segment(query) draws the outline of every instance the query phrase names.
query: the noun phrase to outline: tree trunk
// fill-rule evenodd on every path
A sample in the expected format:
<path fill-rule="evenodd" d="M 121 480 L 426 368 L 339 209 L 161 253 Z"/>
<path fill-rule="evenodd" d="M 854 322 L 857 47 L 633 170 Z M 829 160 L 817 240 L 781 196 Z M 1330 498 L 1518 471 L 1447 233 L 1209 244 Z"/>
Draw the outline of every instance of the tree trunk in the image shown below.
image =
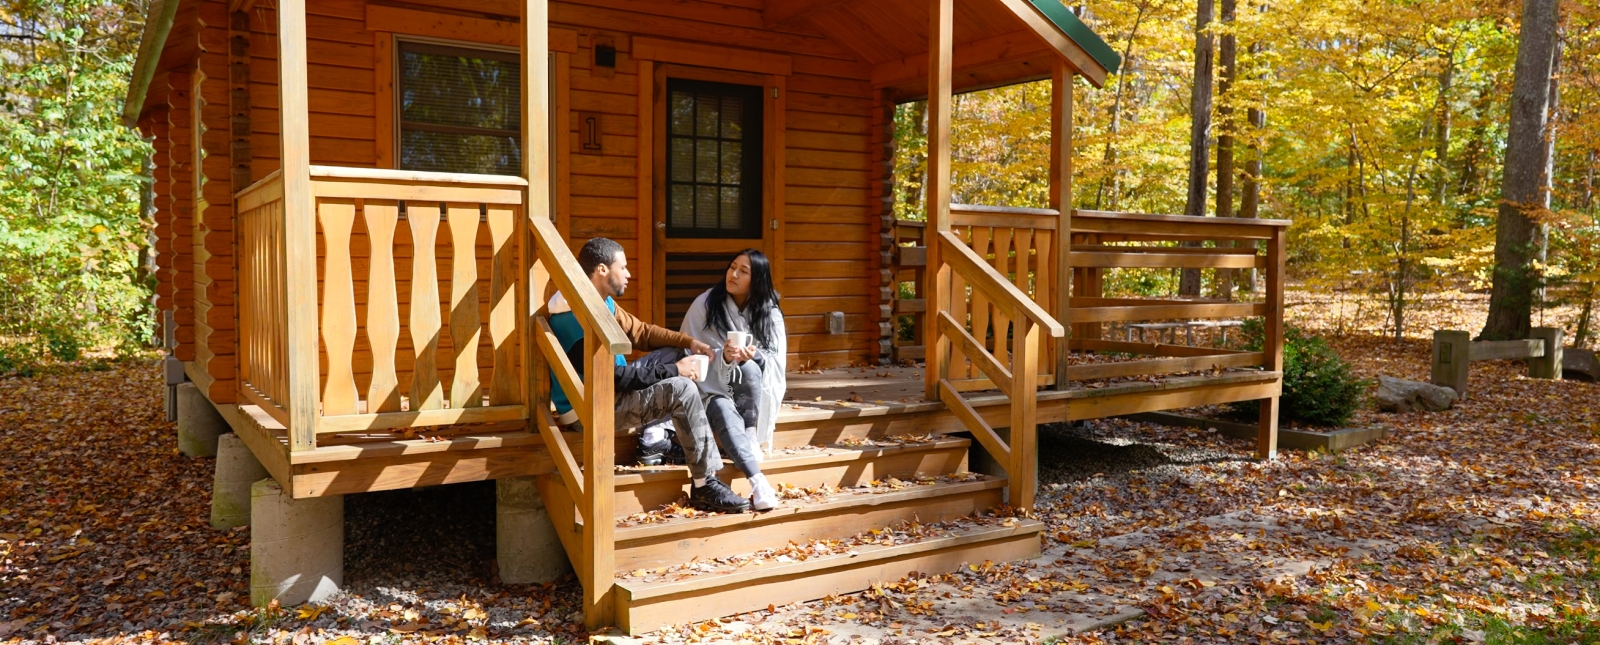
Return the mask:
<path fill-rule="evenodd" d="M 1246 112 L 1251 134 L 1246 140 L 1247 158 L 1241 184 L 1241 200 L 1239 218 L 1259 218 L 1260 182 L 1263 169 L 1262 154 L 1258 141 L 1265 126 L 1265 113 L 1259 107 L 1253 106 Z M 1248 276 L 1243 287 L 1245 292 L 1254 293 L 1256 278 L 1255 269 L 1248 269 L 1243 273 Z M 1250 50 L 1253 54 L 1259 54 L 1262 50 L 1261 43 L 1252 43 Z"/>
<path fill-rule="evenodd" d="M 917 156 L 910 169 L 909 183 L 917 187 L 915 191 L 908 191 L 903 197 L 903 203 L 913 210 L 921 209 L 925 202 L 927 163 L 926 149 L 927 115 L 927 101 L 917 101 L 910 104 L 911 116 L 914 127 L 923 134 L 923 153 Z"/>
<path fill-rule="evenodd" d="M 1411 271 L 1409 258 L 1411 231 L 1411 213 L 1415 198 L 1415 186 L 1418 167 L 1414 161 L 1408 173 L 1406 184 L 1406 200 L 1401 214 L 1399 244 L 1395 259 L 1395 273 L 1391 293 L 1391 312 L 1395 324 L 1394 339 L 1397 343 L 1402 341 L 1405 327 L 1405 319 L 1406 299 L 1408 286 L 1407 279 Z"/>
<path fill-rule="evenodd" d="M 1217 114 L 1218 118 L 1216 196 L 1216 216 L 1220 218 L 1233 217 L 1234 132 L 1233 111 L 1229 103 L 1231 85 L 1237 80 L 1237 59 L 1236 38 L 1230 30 L 1220 37 L 1219 52 L 1221 75 L 1218 86 L 1218 99 Z M 1233 300 L 1234 269 L 1216 269 L 1216 289 L 1220 297 L 1229 301 Z M 1231 29 L 1236 15 L 1236 0 L 1221 0 L 1221 18 L 1225 27 Z M 1235 242 L 1228 242 L 1226 246 L 1235 247 Z"/>
<path fill-rule="evenodd" d="M 1214 18 L 1213 0 L 1197 0 L 1194 58 L 1194 76 L 1191 100 L 1191 143 L 1187 201 L 1185 215 L 1202 216 L 1206 214 L 1209 167 L 1209 138 L 1211 127 L 1213 68 L 1213 46 L 1211 34 L 1207 31 Z M 1178 292 L 1184 296 L 1198 296 L 1200 292 L 1200 273 L 1198 269 L 1183 269 Z"/>
<path fill-rule="evenodd" d="M 1107 180 L 1110 179 L 1114 205 L 1120 190 L 1121 171 L 1115 167 L 1116 153 L 1114 145 L 1120 131 L 1122 106 L 1129 71 L 1132 66 L 1131 58 L 1134 42 L 1151 3 L 1144 2 L 1139 5 L 1137 13 L 1122 55 L 1123 64 L 1119 68 L 1117 78 L 1117 87 L 1111 110 L 1109 132 L 1103 156 L 1103 164 L 1107 174 L 1102 176 L 1096 192 L 1096 209 L 1102 209 L 1104 199 L 1107 189 Z"/>
<path fill-rule="evenodd" d="M 1434 151 L 1435 178 L 1433 200 L 1438 204 L 1442 204 L 1446 196 L 1448 181 L 1449 144 L 1452 121 L 1452 113 L 1449 102 L 1449 96 L 1452 88 L 1455 68 L 1455 45 L 1445 52 L 1446 60 L 1445 66 L 1439 76 L 1435 110 Z"/>
<path fill-rule="evenodd" d="M 1548 185 L 1552 137 L 1550 113 L 1553 66 L 1555 60 L 1559 0 L 1525 0 L 1516 62 L 1503 176 L 1497 220 L 1494 269 L 1488 318 L 1479 338 L 1491 340 L 1522 339 L 1529 336 L 1534 302 L 1541 279 L 1534 263 L 1543 256 L 1547 240 L 1547 229 L 1534 218 L 1549 207 L 1549 193 L 1543 188 Z"/>

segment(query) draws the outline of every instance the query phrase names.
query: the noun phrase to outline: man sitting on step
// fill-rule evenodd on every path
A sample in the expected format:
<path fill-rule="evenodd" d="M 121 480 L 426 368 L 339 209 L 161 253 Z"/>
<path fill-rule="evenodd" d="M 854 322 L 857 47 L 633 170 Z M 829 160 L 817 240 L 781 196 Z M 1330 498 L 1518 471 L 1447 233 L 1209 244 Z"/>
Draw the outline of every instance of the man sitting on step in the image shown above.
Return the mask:
<path fill-rule="evenodd" d="M 714 477 L 722 462 L 696 383 L 701 367 L 693 354 L 672 364 L 629 365 L 623 356 L 617 356 L 614 369 L 615 419 L 616 428 L 642 427 L 647 422 L 671 417 L 694 482 L 689 499 L 691 506 L 707 511 L 740 512 L 748 509 L 749 503 Z M 714 353 L 708 345 L 681 333 L 646 323 L 620 309 L 613 298 L 624 294 L 630 277 L 623 248 L 615 241 L 605 238 L 589 239 L 578 253 L 579 265 L 603 299 L 606 306 L 638 351 L 672 346 L 708 356 Z M 563 294 L 557 293 L 547 304 L 551 328 L 581 379 L 586 365 L 584 330 Z M 579 420 L 558 380 L 551 377 L 551 397 L 562 425 L 581 431 Z"/>

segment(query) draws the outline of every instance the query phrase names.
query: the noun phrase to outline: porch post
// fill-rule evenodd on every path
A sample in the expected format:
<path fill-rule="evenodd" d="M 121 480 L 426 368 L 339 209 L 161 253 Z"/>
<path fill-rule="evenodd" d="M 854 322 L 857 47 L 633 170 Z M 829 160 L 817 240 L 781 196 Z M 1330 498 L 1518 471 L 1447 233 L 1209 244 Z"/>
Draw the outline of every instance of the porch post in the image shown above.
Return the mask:
<path fill-rule="evenodd" d="M 950 166 L 951 154 L 949 138 L 952 95 L 953 0 L 931 0 L 929 35 L 928 153 L 926 187 L 926 274 L 931 286 L 926 295 L 926 309 L 923 318 L 925 346 L 925 379 L 927 400 L 939 400 L 939 379 L 946 377 L 951 343 L 940 334 L 939 313 L 949 310 L 951 299 L 965 294 L 950 294 L 950 269 L 943 261 L 941 233 L 951 231 L 950 202 Z"/>
<path fill-rule="evenodd" d="M 1070 322 L 1071 236 L 1073 163 L 1072 129 L 1073 125 L 1073 74 L 1065 59 L 1057 57 L 1054 61 L 1052 76 L 1051 143 L 1051 183 L 1050 206 L 1059 212 L 1056 240 L 1057 250 L 1054 265 L 1053 294 L 1045 294 L 1054 306 L 1052 314 L 1065 326 Z M 1054 390 L 1065 390 L 1068 384 L 1069 338 L 1050 339 L 1054 348 L 1055 374 Z"/>
<path fill-rule="evenodd" d="M 278 6 L 280 155 L 284 198 L 285 269 L 286 299 L 289 437 L 291 451 L 315 449 L 317 423 L 319 416 L 319 381 L 316 254 L 316 207 L 310 178 L 307 34 L 305 0 L 281 0 Z"/>

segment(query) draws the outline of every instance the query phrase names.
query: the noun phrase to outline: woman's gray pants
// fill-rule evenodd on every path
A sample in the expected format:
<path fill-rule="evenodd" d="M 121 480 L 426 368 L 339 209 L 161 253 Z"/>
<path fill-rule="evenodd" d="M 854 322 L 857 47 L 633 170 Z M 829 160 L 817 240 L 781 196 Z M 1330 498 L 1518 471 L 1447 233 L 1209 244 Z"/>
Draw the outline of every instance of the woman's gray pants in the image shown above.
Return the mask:
<path fill-rule="evenodd" d="M 762 369 L 754 360 L 739 365 L 733 382 L 728 387 L 733 399 L 719 394 L 708 394 L 705 403 L 706 413 L 715 437 L 737 468 L 748 476 L 760 473 L 760 451 L 756 439 L 756 428 L 761 395 Z"/>
<path fill-rule="evenodd" d="M 756 441 L 756 428 L 761 395 L 762 366 L 754 360 L 739 365 L 737 374 L 728 388 L 732 398 L 718 394 L 702 394 L 706 416 L 717 444 L 738 469 L 748 477 L 760 473 L 760 450 Z M 648 353 L 635 364 L 672 364 L 684 356 L 684 349 L 665 348 Z"/>

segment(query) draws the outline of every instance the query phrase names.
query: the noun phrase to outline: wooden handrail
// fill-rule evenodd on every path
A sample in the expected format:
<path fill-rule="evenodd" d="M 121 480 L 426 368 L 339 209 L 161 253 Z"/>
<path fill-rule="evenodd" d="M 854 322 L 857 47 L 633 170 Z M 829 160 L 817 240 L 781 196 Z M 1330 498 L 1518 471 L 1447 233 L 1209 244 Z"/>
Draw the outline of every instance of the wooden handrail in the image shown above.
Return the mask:
<path fill-rule="evenodd" d="M 1287 227 L 1292 224 L 1292 220 L 1255 218 L 1220 218 L 1204 216 L 1174 215 L 1074 209 L 1073 214 L 1074 230 L 1080 217 L 1086 221 L 1099 220 L 1111 220 L 1134 221 L 1186 224 L 1217 225 L 1221 224 L 1272 227 Z"/>
<path fill-rule="evenodd" d="M 1263 315 L 1268 312 L 1268 305 L 1264 303 L 1194 304 L 1143 306 L 1116 306 L 1071 308 L 1069 314 L 1071 323 L 1087 323 L 1181 319 L 1209 319 L 1234 318 Z"/>
<path fill-rule="evenodd" d="M 577 271 L 579 265 L 552 222 L 541 218 L 530 218 L 531 227 L 540 255 L 547 257 L 546 267 L 561 292 L 585 328 L 598 333 L 610 353 L 614 355 L 625 355 L 632 352 L 632 344 L 604 303 L 591 282 Z"/>
<path fill-rule="evenodd" d="M 1065 336 L 1064 326 L 1057 321 L 1030 297 L 1015 286 L 951 232 L 945 231 L 939 234 L 943 244 L 943 259 L 972 285 L 997 305 L 1007 308 L 1020 317 L 1026 317 L 1047 331 L 1050 336 L 1058 338 Z"/>
<path fill-rule="evenodd" d="M 950 209 L 953 226 L 987 226 L 1013 228 L 1053 230 L 1057 228 L 1060 213 L 1053 209 L 957 204 L 951 204 Z"/>
<path fill-rule="evenodd" d="M 1266 259 L 1255 256 L 1235 253 L 1185 253 L 1127 252 L 1109 246 L 1096 251 L 1074 251 L 1070 257 L 1070 266 L 1082 268 L 1246 268 L 1265 267 Z"/>
<path fill-rule="evenodd" d="M 438 184 L 519 187 L 524 187 L 528 185 L 526 180 L 516 176 L 439 172 L 337 166 L 311 165 L 310 176 L 314 179 L 341 179 L 398 183 L 410 185 L 419 184 Z"/>

